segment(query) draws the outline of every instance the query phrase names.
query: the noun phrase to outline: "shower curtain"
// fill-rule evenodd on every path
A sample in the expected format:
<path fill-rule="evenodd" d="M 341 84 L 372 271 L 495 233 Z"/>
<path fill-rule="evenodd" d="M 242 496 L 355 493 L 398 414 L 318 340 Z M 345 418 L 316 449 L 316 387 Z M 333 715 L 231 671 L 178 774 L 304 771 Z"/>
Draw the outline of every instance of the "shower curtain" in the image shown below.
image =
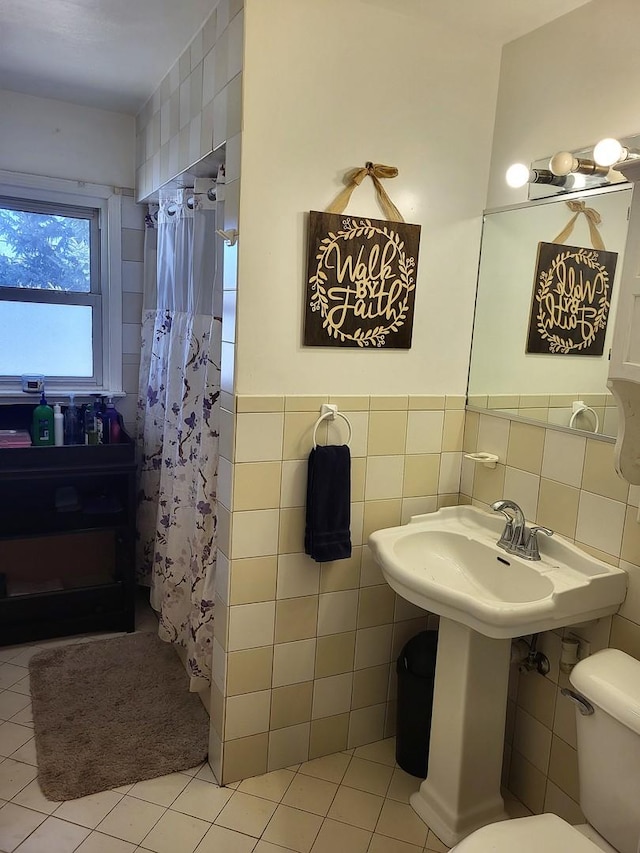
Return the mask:
<path fill-rule="evenodd" d="M 192 691 L 202 690 L 210 684 L 214 617 L 214 580 L 216 560 L 216 484 L 218 457 L 221 326 L 221 289 L 215 232 L 216 202 L 182 189 L 149 208 L 146 227 L 142 341 L 137 427 L 140 474 L 138 501 L 138 582 L 150 587 L 150 602 L 159 615 L 159 637 L 184 648 Z"/>

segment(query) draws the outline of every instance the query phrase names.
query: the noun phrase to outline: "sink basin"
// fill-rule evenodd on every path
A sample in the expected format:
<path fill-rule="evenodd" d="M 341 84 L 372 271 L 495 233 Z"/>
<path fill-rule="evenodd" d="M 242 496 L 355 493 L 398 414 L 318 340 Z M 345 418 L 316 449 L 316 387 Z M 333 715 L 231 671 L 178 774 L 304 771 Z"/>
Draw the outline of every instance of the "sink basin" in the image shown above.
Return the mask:
<path fill-rule="evenodd" d="M 540 542 L 541 561 L 531 562 L 498 548 L 496 543 L 504 522 L 501 516 L 487 513 L 470 506 L 458 506 L 415 517 L 407 525 L 375 531 L 369 538 L 369 545 L 388 583 L 399 595 L 427 610 L 465 625 L 491 638 L 505 639 L 553 629 L 613 614 L 624 599 L 626 591 L 626 573 L 587 554 L 557 534 Z"/>

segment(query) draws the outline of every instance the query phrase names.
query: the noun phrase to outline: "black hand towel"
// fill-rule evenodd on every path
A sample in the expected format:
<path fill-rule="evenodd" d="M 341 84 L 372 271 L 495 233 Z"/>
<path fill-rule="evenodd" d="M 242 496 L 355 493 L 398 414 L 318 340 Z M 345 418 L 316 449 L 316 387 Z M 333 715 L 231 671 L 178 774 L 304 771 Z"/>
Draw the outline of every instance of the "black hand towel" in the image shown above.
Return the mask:
<path fill-rule="evenodd" d="M 350 453 L 348 445 L 336 446 L 317 446 L 310 452 L 308 463 L 305 544 L 305 552 L 318 562 L 324 562 L 349 558 L 351 554 L 350 523 Z"/>

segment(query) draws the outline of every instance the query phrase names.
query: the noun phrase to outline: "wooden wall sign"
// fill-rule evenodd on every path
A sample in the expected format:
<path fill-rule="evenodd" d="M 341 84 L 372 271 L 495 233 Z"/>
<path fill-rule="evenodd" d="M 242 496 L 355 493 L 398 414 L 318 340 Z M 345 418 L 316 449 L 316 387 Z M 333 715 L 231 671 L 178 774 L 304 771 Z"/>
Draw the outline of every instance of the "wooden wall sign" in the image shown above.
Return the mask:
<path fill-rule="evenodd" d="M 420 231 L 420 226 L 398 222 L 310 211 L 304 337 L 304 344 L 309 346 L 410 348 L 411 342 Z"/>
<path fill-rule="evenodd" d="M 611 294 L 617 259 L 617 253 L 594 249 L 539 242 L 526 352 L 540 354 L 585 355 L 602 356 L 611 300 Z"/>

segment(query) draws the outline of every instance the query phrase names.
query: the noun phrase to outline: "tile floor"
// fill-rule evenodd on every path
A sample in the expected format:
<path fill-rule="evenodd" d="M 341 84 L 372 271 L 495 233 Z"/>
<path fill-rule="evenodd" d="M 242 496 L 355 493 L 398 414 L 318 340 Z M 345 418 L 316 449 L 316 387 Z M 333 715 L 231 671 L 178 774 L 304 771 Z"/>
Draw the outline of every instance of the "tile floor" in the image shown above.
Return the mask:
<path fill-rule="evenodd" d="M 393 738 L 222 787 L 218 786 L 207 764 L 181 772 L 62 803 L 47 801 L 39 790 L 29 694 L 28 659 L 40 648 L 88 639 L 76 638 L 0 649 L 0 853 L 133 853 L 140 850 L 155 853 L 351 853 L 439 853 L 447 849 L 409 807 L 408 798 L 420 782 L 396 766 Z M 154 628 L 151 610 L 138 618 L 138 630 Z"/>

